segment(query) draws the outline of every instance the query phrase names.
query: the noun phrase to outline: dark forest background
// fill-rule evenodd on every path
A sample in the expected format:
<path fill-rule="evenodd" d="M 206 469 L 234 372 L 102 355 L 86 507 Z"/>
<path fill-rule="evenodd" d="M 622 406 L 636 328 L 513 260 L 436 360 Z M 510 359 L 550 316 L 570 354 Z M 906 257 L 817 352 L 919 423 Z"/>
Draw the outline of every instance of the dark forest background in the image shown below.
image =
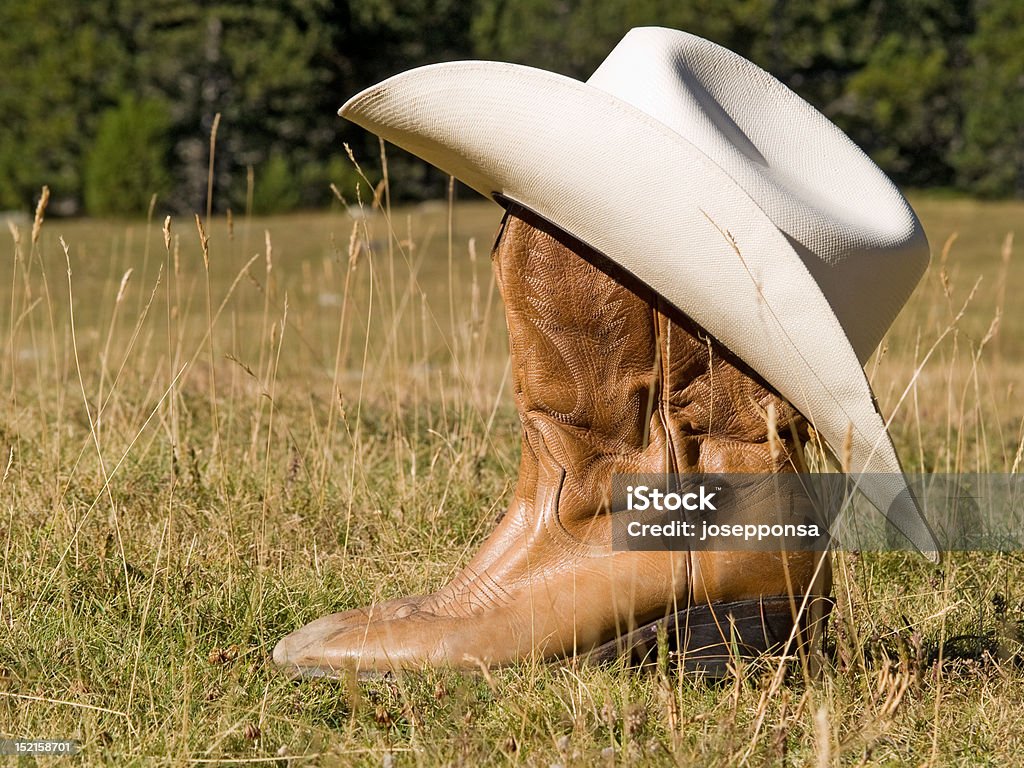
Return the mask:
<path fill-rule="evenodd" d="M 335 116 L 345 98 L 386 76 L 421 64 L 467 57 L 525 62 L 584 80 L 630 26 L 654 24 L 684 29 L 727 46 L 767 68 L 835 121 L 904 187 L 938 189 L 980 196 L 1024 196 L 1024 1 L 1012 0 L 413 0 L 193 2 L 189 0 L 103 0 L 60 4 L 49 0 L 0 0 L 0 209 L 30 209 L 43 183 L 51 186 L 53 214 L 134 215 L 145 212 L 155 191 L 162 211 L 205 209 L 209 137 L 215 114 L 219 112 L 214 207 L 268 213 L 329 204 L 329 182 L 350 191 L 355 178 L 341 143 L 348 141 L 371 175 L 376 164 L 377 141 Z M 389 152 L 393 200 L 443 196 L 445 177 L 395 150 Z"/>

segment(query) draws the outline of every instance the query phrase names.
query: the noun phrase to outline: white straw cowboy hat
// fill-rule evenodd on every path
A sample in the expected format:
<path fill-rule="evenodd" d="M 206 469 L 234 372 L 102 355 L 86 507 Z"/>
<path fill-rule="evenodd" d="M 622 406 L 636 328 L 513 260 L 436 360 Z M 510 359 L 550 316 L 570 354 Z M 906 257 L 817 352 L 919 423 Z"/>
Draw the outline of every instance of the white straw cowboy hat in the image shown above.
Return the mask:
<path fill-rule="evenodd" d="M 910 205 L 880 169 L 836 126 L 769 74 L 742 57 L 695 35 L 657 27 L 631 30 L 586 83 L 538 69 L 505 63 L 474 61 L 438 64 L 407 71 L 359 93 L 344 105 L 339 114 L 441 168 L 487 197 L 514 201 L 545 218 L 625 268 L 699 323 L 802 412 L 836 455 L 846 453 L 861 490 L 920 551 L 937 561 L 937 544 L 906 485 L 898 459 L 862 368 L 917 283 L 929 260 L 928 242 Z"/>

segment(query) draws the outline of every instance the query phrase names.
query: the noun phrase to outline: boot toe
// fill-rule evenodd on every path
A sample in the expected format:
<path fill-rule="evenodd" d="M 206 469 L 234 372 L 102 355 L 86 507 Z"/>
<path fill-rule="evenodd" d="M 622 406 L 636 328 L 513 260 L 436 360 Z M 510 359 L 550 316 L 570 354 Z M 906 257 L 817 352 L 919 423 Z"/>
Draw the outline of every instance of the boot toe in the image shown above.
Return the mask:
<path fill-rule="evenodd" d="M 290 633 L 277 643 L 273 652 L 274 663 L 278 666 L 291 671 L 302 663 L 314 661 L 316 657 L 316 646 L 328 643 L 331 638 L 351 629 L 364 629 L 371 623 L 403 618 L 415 612 L 424 599 L 424 595 L 399 598 L 364 608 L 358 608 L 323 616 Z"/>
<path fill-rule="evenodd" d="M 325 668 L 333 667 L 328 650 L 334 638 L 351 630 L 366 627 L 368 619 L 366 611 L 359 610 L 331 614 L 320 618 L 288 634 L 277 643 L 272 654 L 274 663 L 286 673 L 294 677 L 325 675 Z"/>

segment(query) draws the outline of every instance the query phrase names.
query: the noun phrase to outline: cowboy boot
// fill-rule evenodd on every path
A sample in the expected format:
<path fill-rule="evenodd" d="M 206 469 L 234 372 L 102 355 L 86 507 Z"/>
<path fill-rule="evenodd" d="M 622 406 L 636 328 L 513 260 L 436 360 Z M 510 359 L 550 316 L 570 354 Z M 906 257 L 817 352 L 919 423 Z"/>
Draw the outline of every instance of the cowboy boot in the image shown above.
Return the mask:
<path fill-rule="evenodd" d="M 475 557 L 447 586 L 432 594 L 323 617 L 285 637 L 274 650 L 274 661 L 292 675 L 333 675 L 347 669 L 376 671 L 432 665 L 474 666 L 563 657 L 599 648 L 605 655 L 616 638 L 633 637 L 667 616 L 692 616 L 695 609 L 711 613 L 715 627 L 729 624 L 714 614 L 714 606 L 746 606 L 761 622 L 759 632 L 783 638 L 794 628 L 804 595 L 826 595 L 830 587 L 827 562 L 820 553 L 612 551 L 611 544 L 611 484 L 612 474 L 720 472 L 771 473 L 794 471 L 792 456 L 806 433 L 805 422 L 794 410 L 684 316 L 592 250 L 524 210 L 513 208 L 503 221 L 492 256 L 506 308 L 517 406 L 521 419 L 523 445 L 519 477 L 508 511 Z M 774 407 L 779 439 L 770 444 L 765 413 Z M 719 627 L 720 645 L 730 640 Z"/>

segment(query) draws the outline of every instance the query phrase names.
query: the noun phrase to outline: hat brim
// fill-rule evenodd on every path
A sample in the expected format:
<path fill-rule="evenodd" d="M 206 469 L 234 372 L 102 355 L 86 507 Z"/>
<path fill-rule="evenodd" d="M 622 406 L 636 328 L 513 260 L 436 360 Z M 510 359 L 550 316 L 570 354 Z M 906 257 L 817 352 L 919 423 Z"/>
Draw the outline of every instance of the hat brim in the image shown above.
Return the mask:
<path fill-rule="evenodd" d="M 506 63 L 470 61 L 430 65 L 399 74 L 352 97 L 339 114 L 451 174 L 486 197 L 509 199 L 531 210 L 618 263 L 686 313 L 772 385 L 804 415 L 837 456 L 848 446 L 850 472 L 861 474 L 860 489 L 921 552 L 937 561 L 937 544 L 908 489 L 894 449 L 859 360 L 824 294 L 785 235 L 732 177 L 689 141 L 642 111 L 598 88 L 543 70 Z"/>

